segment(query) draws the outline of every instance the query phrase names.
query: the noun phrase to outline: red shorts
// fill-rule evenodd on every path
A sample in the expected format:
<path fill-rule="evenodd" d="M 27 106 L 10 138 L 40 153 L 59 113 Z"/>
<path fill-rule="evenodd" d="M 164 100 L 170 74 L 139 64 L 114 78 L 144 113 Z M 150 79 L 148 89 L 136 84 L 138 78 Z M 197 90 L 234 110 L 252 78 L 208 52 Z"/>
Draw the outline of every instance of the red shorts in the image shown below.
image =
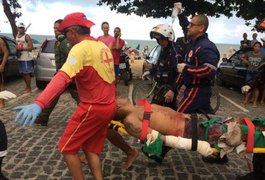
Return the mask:
<path fill-rule="evenodd" d="M 85 151 L 94 153 L 99 154 L 102 150 L 106 136 L 109 123 L 112 119 L 116 110 L 116 102 L 109 105 L 95 105 L 79 103 L 76 111 L 69 121 L 58 144 L 58 147 L 61 153 L 76 154 L 81 148 Z"/>

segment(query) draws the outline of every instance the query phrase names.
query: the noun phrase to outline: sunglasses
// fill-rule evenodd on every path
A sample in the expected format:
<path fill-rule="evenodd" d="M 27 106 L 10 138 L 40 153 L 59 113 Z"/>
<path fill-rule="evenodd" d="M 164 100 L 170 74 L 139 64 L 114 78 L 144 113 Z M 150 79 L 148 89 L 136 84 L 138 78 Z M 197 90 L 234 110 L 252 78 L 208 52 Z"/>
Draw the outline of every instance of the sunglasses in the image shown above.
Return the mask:
<path fill-rule="evenodd" d="M 190 22 L 189 25 L 190 27 L 197 26 L 201 26 L 203 24 L 197 24 Z"/>

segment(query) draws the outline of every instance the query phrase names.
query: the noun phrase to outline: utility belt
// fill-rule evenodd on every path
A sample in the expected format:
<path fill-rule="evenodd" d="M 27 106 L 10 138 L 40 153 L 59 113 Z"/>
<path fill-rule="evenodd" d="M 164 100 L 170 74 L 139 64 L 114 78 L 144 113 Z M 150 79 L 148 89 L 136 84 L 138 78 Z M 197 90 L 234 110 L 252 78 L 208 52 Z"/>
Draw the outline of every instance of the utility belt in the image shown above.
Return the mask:
<path fill-rule="evenodd" d="M 260 71 L 256 70 L 247 70 L 248 72 L 253 73 L 258 73 Z"/>
<path fill-rule="evenodd" d="M 155 74 L 155 80 L 160 84 L 171 84 L 173 82 L 173 78 L 172 77 L 171 72 L 159 72 Z"/>

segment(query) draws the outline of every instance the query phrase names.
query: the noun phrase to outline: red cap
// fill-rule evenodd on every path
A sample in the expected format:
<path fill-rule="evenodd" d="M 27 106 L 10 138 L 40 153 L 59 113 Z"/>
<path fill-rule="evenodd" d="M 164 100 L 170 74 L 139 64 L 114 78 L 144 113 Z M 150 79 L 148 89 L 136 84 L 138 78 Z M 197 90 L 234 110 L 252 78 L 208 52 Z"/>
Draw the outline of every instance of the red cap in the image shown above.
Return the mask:
<path fill-rule="evenodd" d="M 80 12 L 75 12 L 77 13 L 72 13 L 65 16 L 64 20 L 60 23 L 60 25 L 58 29 L 61 33 L 63 31 L 67 28 L 73 26 L 81 26 L 89 28 L 93 26 L 94 25 L 96 25 L 91 21 L 90 21 L 87 19 L 85 14 Z"/>

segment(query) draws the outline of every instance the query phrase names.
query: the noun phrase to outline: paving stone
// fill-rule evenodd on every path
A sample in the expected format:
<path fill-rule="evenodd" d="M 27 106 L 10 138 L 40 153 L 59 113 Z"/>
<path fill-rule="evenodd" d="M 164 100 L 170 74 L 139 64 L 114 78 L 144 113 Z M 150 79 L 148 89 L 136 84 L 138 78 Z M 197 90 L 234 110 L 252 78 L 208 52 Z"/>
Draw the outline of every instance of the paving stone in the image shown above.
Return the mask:
<path fill-rule="evenodd" d="M 72 178 L 64 161 L 62 156 L 57 148 L 58 141 L 66 125 L 69 118 L 75 110 L 75 104 L 71 97 L 68 93 L 64 93 L 61 97 L 56 107 L 52 113 L 47 128 L 36 124 L 32 127 L 22 128 L 19 124 L 14 122 L 15 114 L 11 109 L 20 104 L 25 104 L 32 103 L 37 96 L 42 91 L 36 90 L 31 94 L 22 96 L 14 100 L 8 102 L 8 107 L 0 111 L 0 118 L 5 124 L 8 136 L 8 153 L 3 162 L 3 173 L 11 180 L 34 179 L 41 180 L 71 180 Z M 106 140 L 100 157 L 102 161 L 104 180 L 121 180 L 125 179 L 140 180 L 174 180 L 234 180 L 237 175 L 242 175 L 248 173 L 248 171 L 245 160 L 234 154 L 229 155 L 229 162 L 224 165 L 215 165 L 204 163 L 198 153 L 184 150 L 176 150 L 172 149 L 167 155 L 162 164 L 158 164 L 141 153 L 141 145 L 136 138 L 128 136 L 123 136 L 126 141 L 133 147 L 139 150 L 140 153 L 138 158 L 130 169 L 126 170 L 121 169 L 120 165 L 126 158 L 125 154 Z M 21 79 L 19 82 L 7 86 L 7 89 L 14 89 L 18 95 L 23 83 Z M 129 87 L 118 84 L 118 91 L 123 97 L 127 97 Z M 87 180 L 93 179 L 89 167 L 84 165 L 83 168 Z M 251 161 L 252 156 L 247 154 L 247 158 Z M 264 115 L 264 110 L 258 110 L 257 111 Z"/>

